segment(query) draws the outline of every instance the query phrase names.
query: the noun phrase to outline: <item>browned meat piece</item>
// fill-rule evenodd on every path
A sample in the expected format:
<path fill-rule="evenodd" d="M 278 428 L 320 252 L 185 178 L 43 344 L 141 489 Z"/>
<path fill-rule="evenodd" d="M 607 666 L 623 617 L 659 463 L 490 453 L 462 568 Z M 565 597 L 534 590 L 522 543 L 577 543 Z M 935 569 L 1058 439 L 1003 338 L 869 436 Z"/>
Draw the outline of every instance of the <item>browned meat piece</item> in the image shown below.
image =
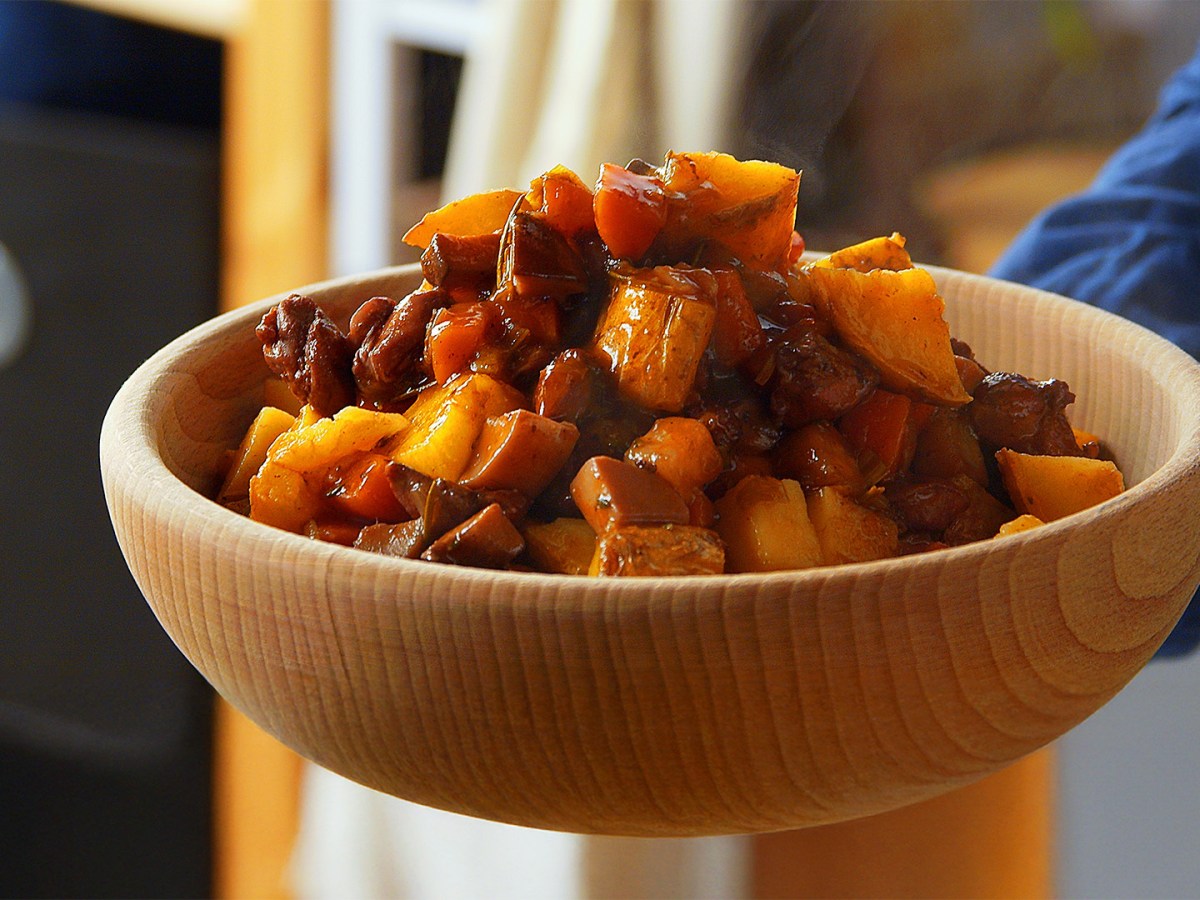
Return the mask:
<path fill-rule="evenodd" d="M 579 436 L 577 426 L 567 422 L 560 422 L 523 409 L 519 409 L 488 419 L 477 440 L 472 457 L 459 480 L 463 484 L 474 489 L 515 490 L 530 498 L 537 496 L 551 481 L 566 462 Z"/>
<path fill-rule="evenodd" d="M 686 524 L 689 520 L 689 511 L 685 502 L 666 480 L 629 462 L 599 455 L 587 461 L 571 483 L 571 493 L 581 513 L 597 534 L 629 525 L 664 524 Z"/>
<path fill-rule="evenodd" d="M 788 427 L 797 427 L 819 420 L 831 420 L 857 405 L 871 393 L 878 384 L 880 376 L 868 363 L 855 355 L 834 345 L 805 324 L 790 328 L 775 340 L 775 371 L 772 378 L 770 405 L 772 413 Z"/>
<path fill-rule="evenodd" d="M 405 512 L 411 518 L 421 517 L 424 513 L 425 507 L 433 480 L 427 476 L 399 463 L 391 462 L 386 472 L 393 491 Z"/>
<path fill-rule="evenodd" d="M 525 544 L 520 533 L 505 515 L 499 504 L 493 503 L 437 539 L 421 554 L 421 558 L 429 561 L 495 569 L 506 567 L 523 551 Z"/>
<path fill-rule="evenodd" d="M 263 345 L 264 358 L 269 368 L 286 382 L 296 396 L 322 416 L 330 416 L 342 408 L 355 402 L 354 382 L 351 372 L 352 346 L 349 340 L 311 299 L 294 294 L 270 309 L 256 329 L 257 336 Z"/>
<path fill-rule="evenodd" d="M 418 558 L 428 543 L 428 536 L 422 520 L 418 518 L 400 524 L 379 523 L 366 526 L 362 528 L 353 546 L 360 549 L 385 555 L 413 559 Z"/>
<path fill-rule="evenodd" d="M 1012 373 L 991 373 L 984 378 L 974 392 L 974 399 L 969 408 L 973 425 L 982 442 L 993 450 L 1003 447 L 1027 454 L 1063 456 L 1073 456 L 1081 453 L 1073 431 L 1064 410 L 1076 399 L 1066 383 L 1055 379 L 1040 382 Z"/>
<path fill-rule="evenodd" d="M 386 403 L 397 399 L 416 387 L 425 376 L 422 353 L 428 324 L 435 310 L 447 306 L 451 297 L 441 290 L 415 292 L 396 302 L 388 298 L 373 298 L 357 310 L 350 323 L 350 338 L 359 346 L 353 357 L 353 377 L 361 398 L 374 403 Z"/>
<path fill-rule="evenodd" d="M 885 496 L 892 510 L 908 532 L 939 534 L 951 525 L 958 516 L 967 510 L 970 504 L 970 499 L 961 487 L 949 479 L 929 478 L 918 478 L 892 481 L 885 487 Z"/>
<path fill-rule="evenodd" d="M 660 526 L 629 526 L 617 529 L 599 537 L 596 554 L 597 574 L 601 576 L 664 576 L 721 574 L 724 570 L 724 547 L 718 535 L 710 529 L 683 525 L 664 525 Z"/>
<path fill-rule="evenodd" d="M 435 235 L 421 257 L 421 267 L 424 277 L 433 285 L 451 291 L 459 290 L 484 291 L 494 287 L 501 237 L 496 233 L 463 237 L 439 233 Z"/>
<path fill-rule="evenodd" d="M 583 260 L 565 237 L 534 214 L 527 212 L 515 212 L 509 219 L 501 238 L 498 268 L 498 286 L 509 286 L 517 296 L 527 299 L 540 298 L 560 298 L 588 291 L 588 274 Z"/>
<path fill-rule="evenodd" d="M 596 373 L 587 362 L 582 352 L 576 348 L 559 353 L 540 373 L 533 395 L 533 407 L 538 414 L 556 420 L 577 423 L 591 403 L 596 377 Z"/>

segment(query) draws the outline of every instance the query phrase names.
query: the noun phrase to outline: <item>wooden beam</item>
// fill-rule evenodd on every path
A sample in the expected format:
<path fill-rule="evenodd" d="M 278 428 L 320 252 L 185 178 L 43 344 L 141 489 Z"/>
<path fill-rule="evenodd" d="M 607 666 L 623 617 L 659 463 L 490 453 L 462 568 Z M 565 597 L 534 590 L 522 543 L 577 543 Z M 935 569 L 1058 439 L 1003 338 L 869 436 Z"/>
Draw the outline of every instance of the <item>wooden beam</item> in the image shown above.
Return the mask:
<path fill-rule="evenodd" d="M 221 304 L 228 309 L 326 277 L 328 270 L 328 86 L 329 6 L 324 0 L 247 0 L 238 30 L 228 37 L 226 55 L 223 142 Z M 216 720 L 215 778 L 215 896 L 275 900 L 290 896 L 286 873 L 298 825 L 301 759 L 220 700 Z"/>

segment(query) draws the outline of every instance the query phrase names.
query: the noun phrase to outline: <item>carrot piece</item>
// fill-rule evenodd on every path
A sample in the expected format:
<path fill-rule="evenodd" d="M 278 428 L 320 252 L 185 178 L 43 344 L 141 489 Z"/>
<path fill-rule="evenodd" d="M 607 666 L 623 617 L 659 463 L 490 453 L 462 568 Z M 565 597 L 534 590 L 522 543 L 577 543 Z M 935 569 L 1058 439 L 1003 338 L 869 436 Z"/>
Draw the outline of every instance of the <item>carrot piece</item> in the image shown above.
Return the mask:
<path fill-rule="evenodd" d="M 732 368 L 745 361 L 761 348 L 764 343 L 764 336 L 760 321 L 746 294 L 741 278 L 734 269 L 717 269 L 712 272 L 717 281 L 716 316 L 712 337 L 712 345 L 716 361 L 723 366 Z"/>
<path fill-rule="evenodd" d="M 917 434 L 933 413 L 933 406 L 913 401 L 909 397 L 878 388 L 874 393 L 839 419 L 838 428 L 854 449 L 861 452 L 868 449 L 880 460 L 885 469 L 884 479 L 906 468 L 911 461 L 915 450 Z"/>
<path fill-rule="evenodd" d="M 606 163 L 602 166 L 593 205 L 595 224 L 600 236 L 614 258 L 634 260 L 639 258 L 647 251 L 666 221 L 667 211 L 666 195 L 661 180 L 656 176 L 635 174 L 620 166 Z"/>
<path fill-rule="evenodd" d="M 527 195 L 529 202 L 542 213 L 547 223 L 567 237 L 575 237 L 584 232 L 595 230 L 593 191 L 571 170 L 561 165 L 555 167 L 534 180 Z"/>
<path fill-rule="evenodd" d="M 334 507 L 350 515 L 369 520 L 396 523 L 409 517 L 392 489 L 387 473 L 388 457 L 377 453 L 364 453 L 331 471 L 327 481 L 330 486 L 327 496 Z"/>
<path fill-rule="evenodd" d="M 463 303 L 439 310 L 432 319 L 428 332 L 426 356 L 438 384 L 445 384 L 457 373 L 463 371 L 490 335 L 496 322 L 495 310 L 485 303 Z"/>

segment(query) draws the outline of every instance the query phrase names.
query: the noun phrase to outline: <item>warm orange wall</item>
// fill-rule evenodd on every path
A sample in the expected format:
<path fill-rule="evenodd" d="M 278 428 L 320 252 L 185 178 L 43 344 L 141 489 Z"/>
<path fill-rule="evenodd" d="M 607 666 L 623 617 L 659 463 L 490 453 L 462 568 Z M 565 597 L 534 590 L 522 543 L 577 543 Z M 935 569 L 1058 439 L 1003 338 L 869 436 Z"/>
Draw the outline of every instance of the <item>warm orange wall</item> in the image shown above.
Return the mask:
<path fill-rule="evenodd" d="M 1053 791 L 1054 755 L 1046 749 L 974 785 L 904 809 L 866 819 L 806 830 L 754 837 L 753 897 L 780 900 L 795 898 L 1019 898 L 1049 898 L 1054 894 L 1052 841 L 1054 830 Z"/>
<path fill-rule="evenodd" d="M 328 268 L 328 4 L 322 0 L 249 0 L 241 28 L 227 41 L 222 214 L 222 307 L 229 308 L 326 277 Z M 217 898 L 271 900 L 288 896 L 286 868 L 296 833 L 301 765 L 299 758 L 226 704 L 219 701 L 216 722 L 215 787 L 215 890 Z"/>

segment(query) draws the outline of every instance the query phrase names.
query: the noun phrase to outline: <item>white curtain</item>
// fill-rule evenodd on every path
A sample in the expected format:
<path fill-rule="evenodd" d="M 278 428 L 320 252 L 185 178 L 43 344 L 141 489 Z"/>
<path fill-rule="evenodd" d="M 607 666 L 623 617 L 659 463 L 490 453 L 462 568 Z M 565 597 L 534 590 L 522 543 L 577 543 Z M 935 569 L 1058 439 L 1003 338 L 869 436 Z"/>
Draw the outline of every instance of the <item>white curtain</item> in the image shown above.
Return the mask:
<path fill-rule="evenodd" d="M 727 150 L 741 51 L 739 37 L 742 0 L 496 0 L 487 4 L 482 43 L 468 56 L 456 108 L 442 194 L 448 199 L 495 187 L 523 187 L 535 176 L 559 163 L 573 169 L 587 182 L 593 181 L 602 162 L 623 163 L 636 156 L 658 162 L 667 150 Z"/>
<path fill-rule="evenodd" d="M 741 51 L 738 34 L 744 0 L 487 0 L 480 41 L 467 55 L 453 126 L 443 192 L 446 200 L 493 187 L 523 188 L 535 176 L 561 163 L 593 182 L 603 161 L 623 163 L 636 156 L 659 162 L 667 150 L 727 150 Z M 566 900 L 597 898 L 738 898 L 748 891 L 748 842 L 738 837 L 669 840 L 580 836 L 513 827 L 432 810 L 373 792 L 311 765 L 306 773 L 292 881 L 300 900 L 363 898 Z"/>

